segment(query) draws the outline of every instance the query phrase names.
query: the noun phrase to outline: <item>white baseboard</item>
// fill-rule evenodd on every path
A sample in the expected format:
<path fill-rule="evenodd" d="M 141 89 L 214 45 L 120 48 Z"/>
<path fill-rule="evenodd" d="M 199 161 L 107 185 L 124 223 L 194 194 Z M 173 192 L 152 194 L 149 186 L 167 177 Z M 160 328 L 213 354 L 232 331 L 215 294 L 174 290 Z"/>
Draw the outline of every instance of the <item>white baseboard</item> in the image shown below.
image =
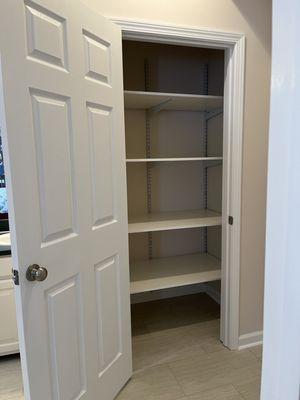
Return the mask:
<path fill-rule="evenodd" d="M 239 344 L 238 349 L 240 350 L 256 346 L 261 345 L 263 342 L 263 331 L 257 331 L 255 332 L 254 332 L 242 335 L 239 338 Z"/>

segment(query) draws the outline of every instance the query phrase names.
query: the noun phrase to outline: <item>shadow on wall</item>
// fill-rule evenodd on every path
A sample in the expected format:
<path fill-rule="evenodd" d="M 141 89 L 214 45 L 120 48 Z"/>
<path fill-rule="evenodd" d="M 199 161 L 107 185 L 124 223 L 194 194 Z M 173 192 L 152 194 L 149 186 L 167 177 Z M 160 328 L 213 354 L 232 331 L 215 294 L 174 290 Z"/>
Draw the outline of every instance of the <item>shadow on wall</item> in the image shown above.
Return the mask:
<path fill-rule="evenodd" d="M 254 6 L 252 1 L 246 0 L 231 0 L 235 5 L 248 23 L 254 33 L 262 44 L 267 53 L 270 54 L 271 52 L 270 41 L 271 43 L 271 32 L 272 16 L 270 12 L 270 7 L 272 7 L 272 0 L 261 0 L 259 7 L 262 11 L 258 13 Z M 266 31 L 269 31 L 269 35 L 266 35 Z"/>

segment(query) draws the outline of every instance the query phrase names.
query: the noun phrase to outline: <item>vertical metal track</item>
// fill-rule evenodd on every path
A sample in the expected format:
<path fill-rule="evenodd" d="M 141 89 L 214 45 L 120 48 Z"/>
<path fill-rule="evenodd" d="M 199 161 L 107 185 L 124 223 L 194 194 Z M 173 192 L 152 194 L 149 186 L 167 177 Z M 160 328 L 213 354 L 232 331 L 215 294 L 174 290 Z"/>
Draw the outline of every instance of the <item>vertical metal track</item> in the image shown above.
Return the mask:
<path fill-rule="evenodd" d="M 204 165 L 203 172 L 203 206 L 206 210 L 207 206 L 207 197 L 208 181 L 207 176 L 208 178 L 208 169 L 207 165 Z M 205 152 L 204 156 L 207 157 L 207 121 L 205 117 L 204 124 L 203 134 L 204 138 L 204 152 Z M 204 252 L 208 253 L 207 252 L 207 241 L 208 229 L 206 226 L 204 229 Z"/>
<path fill-rule="evenodd" d="M 208 64 L 206 64 L 208 63 L 204 64 L 203 69 L 203 93 L 204 95 L 208 95 Z"/>
<path fill-rule="evenodd" d="M 204 176 L 203 178 L 204 182 L 203 186 L 204 192 L 204 207 L 206 210 L 207 206 L 207 198 L 208 178 L 207 180 L 208 174 L 208 168 L 205 164 L 204 169 Z M 206 118 L 205 117 L 204 126 L 204 130 L 203 134 L 204 140 L 204 147 L 203 145 L 204 152 L 204 156 L 207 157 L 208 155 L 208 142 L 207 138 L 208 128 L 208 122 Z M 208 64 L 204 64 L 203 78 L 204 82 L 204 94 L 208 96 Z M 208 247 L 207 243 L 208 229 L 209 228 L 205 227 L 204 232 L 204 250 L 207 254 Z"/>
<path fill-rule="evenodd" d="M 148 213 L 152 213 L 152 182 L 151 167 L 152 169 L 151 163 L 146 162 L 147 166 L 146 165 L 147 171 L 147 209 Z M 147 158 L 151 158 L 151 127 L 150 116 L 148 111 L 146 111 L 146 156 Z M 152 232 L 148 232 L 148 253 L 149 259 L 152 259 L 153 255 L 153 237 Z"/>
<path fill-rule="evenodd" d="M 150 60 L 146 59 L 144 61 L 144 77 L 145 91 L 150 91 L 150 66 L 149 61 Z"/>
<path fill-rule="evenodd" d="M 146 167 L 147 193 L 147 212 L 150 213 L 152 212 L 152 184 L 151 167 L 152 169 L 151 163 L 146 163 Z M 150 116 L 148 111 L 146 111 L 146 157 L 151 159 L 151 123 Z M 144 65 L 145 87 L 145 91 L 150 91 L 150 79 L 149 60 L 145 58 Z M 148 232 L 148 256 L 151 260 L 153 256 L 153 239 L 152 232 Z"/>
<path fill-rule="evenodd" d="M 146 111 L 146 158 L 150 158 L 151 156 L 151 125 L 149 113 L 150 112 Z M 151 175 L 151 167 L 152 166 L 148 165 L 152 163 L 147 163 L 147 207 L 148 213 L 151 213 L 152 209 L 152 201 L 151 182 L 152 184 Z"/>

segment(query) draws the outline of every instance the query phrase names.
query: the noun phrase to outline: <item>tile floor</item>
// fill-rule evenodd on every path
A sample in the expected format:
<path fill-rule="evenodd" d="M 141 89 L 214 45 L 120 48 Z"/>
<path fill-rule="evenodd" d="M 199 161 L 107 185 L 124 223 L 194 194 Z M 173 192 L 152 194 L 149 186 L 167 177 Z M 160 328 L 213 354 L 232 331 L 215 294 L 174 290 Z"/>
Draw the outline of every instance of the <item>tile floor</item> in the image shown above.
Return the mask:
<path fill-rule="evenodd" d="M 229 351 L 219 341 L 219 306 L 204 293 L 190 296 L 133 305 L 132 310 L 133 342 L 133 365 L 134 373 L 132 378 L 119 394 L 116 400 L 259 400 L 259 396 L 261 365 L 261 346 L 241 351 Z"/>
<path fill-rule="evenodd" d="M 0 400 L 23 400 L 22 380 L 20 362 L 19 356 L 9 356 L 5 357 L 0 357 Z"/>
<path fill-rule="evenodd" d="M 134 373 L 132 378 L 119 394 L 116 400 L 259 400 L 259 396 L 261 361 L 261 346 L 241 351 L 230 351 L 223 347 L 218 339 L 219 331 L 219 306 L 203 293 L 174 299 L 161 300 L 132 306 L 133 346 L 133 363 Z M 12 356 L 0 359 L 0 400 L 23 400 L 22 385 L 19 357 Z"/>

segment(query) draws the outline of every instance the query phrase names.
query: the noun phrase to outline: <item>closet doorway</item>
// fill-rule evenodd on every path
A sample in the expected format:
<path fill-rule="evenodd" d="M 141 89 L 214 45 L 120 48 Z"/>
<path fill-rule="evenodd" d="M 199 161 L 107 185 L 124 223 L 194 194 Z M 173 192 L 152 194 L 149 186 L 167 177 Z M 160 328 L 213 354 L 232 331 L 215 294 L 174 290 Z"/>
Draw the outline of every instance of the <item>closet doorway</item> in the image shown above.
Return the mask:
<path fill-rule="evenodd" d="M 239 335 L 239 302 L 240 232 L 242 147 L 243 78 L 244 74 L 244 36 L 236 34 L 226 38 L 214 32 L 178 29 L 170 27 L 114 20 L 121 27 L 123 35 L 123 68 L 129 232 L 129 250 L 131 281 L 131 299 L 133 303 L 190 293 L 204 292 L 220 303 L 220 339 L 225 346 L 231 349 L 238 349 Z M 162 289 L 157 293 L 152 291 Z"/>

